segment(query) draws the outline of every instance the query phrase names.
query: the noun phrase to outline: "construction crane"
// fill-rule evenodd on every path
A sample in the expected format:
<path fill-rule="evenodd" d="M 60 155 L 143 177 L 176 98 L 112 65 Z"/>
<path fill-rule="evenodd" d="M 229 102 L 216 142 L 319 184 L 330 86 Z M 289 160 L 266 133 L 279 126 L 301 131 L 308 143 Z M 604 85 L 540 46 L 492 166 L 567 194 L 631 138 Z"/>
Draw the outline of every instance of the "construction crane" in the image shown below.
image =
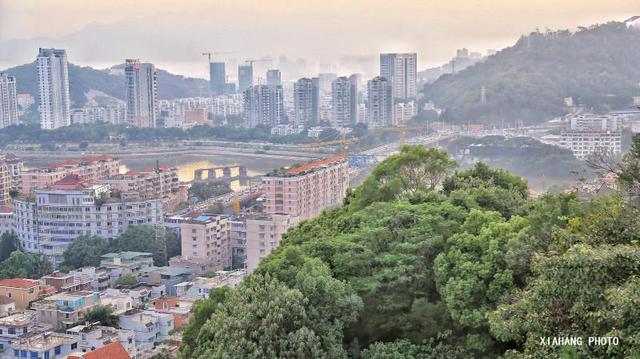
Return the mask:
<path fill-rule="evenodd" d="M 273 59 L 269 57 L 265 57 L 267 58 L 257 59 L 253 59 L 245 60 L 245 63 L 249 64 L 252 68 L 253 66 L 253 64 L 257 62 L 266 62 L 273 61 Z"/>
<path fill-rule="evenodd" d="M 223 54 L 228 54 L 237 53 L 234 51 L 227 51 L 225 52 L 204 52 L 203 51 L 202 56 L 207 56 L 208 58 L 208 62 L 211 63 L 212 56 Z"/>

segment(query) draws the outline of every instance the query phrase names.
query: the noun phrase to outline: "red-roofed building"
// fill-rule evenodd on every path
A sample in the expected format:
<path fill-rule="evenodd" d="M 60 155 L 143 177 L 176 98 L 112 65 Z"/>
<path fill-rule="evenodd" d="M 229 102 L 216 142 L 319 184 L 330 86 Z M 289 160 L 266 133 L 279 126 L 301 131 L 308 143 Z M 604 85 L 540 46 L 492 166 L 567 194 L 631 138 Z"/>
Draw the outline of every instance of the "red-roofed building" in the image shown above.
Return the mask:
<path fill-rule="evenodd" d="M 79 175 L 75 174 L 68 174 L 68 175 L 57 181 L 52 184 L 49 188 L 57 190 L 75 190 L 82 189 L 87 187 L 87 183 L 82 180 Z"/>
<path fill-rule="evenodd" d="M 340 205 L 346 194 L 348 186 L 348 163 L 345 156 L 337 155 L 303 164 L 283 171 L 277 171 L 263 177 L 263 183 L 265 198 L 265 212 L 272 214 L 287 214 L 302 220 L 313 218 L 321 213 L 324 209 Z"/>
<path fill-rule="evenodd" d="M 24 194 L 29 194 L 35 189 L 39 189 L 46 188 L 70 174 L 77 175 L 84 181 L 90 184 L 94 184 L 97 180 L 117 175 L 120 168 L 120 161 L 107 155 L 100 155 L 98 156 L 88 156 L 79 161 L 75 160 L 66 160 L 59 162 L 52 162 L 45 168 L 41 168 L 22 171 L 20 175 L 20 192 Z"/>
<path fill-rule="evenodd" d="M 55 288 L 43 284 L 39 281 L 30 279 L 15 278 L 13 279 L 4 279 L 0 280 L 0 294 L 8 297 L 15 301 L 15 305 L 17 309 L 27 309 L 30 302 L 42 297 L 56 292 Z"/>
<path fill-rule="evenodd" d="M 247 270 L 251 271 L 255 269 L 262 258 L 278 247 L 283 234 L 291 226 L 300 221 L 316 217 L 326 209 L 340 205 L 345 197 L 349 183 L 348 162 L 345 156 L 338 155 L 314 161 L 288 169 L 275 171 L 263 177 L 263 191 L 265 199 L 264 210 L 271 217 L 251 218 L 246 218 L 246 253 Z"/>
<path fill-rule="evenodd" d="M 117 341 L 106 345 L 93 351 L 86 353 L 73 353 L 66 358 L 71 359 L 131 359 L 131 356 L 127 352 L 120 342 Z"/>

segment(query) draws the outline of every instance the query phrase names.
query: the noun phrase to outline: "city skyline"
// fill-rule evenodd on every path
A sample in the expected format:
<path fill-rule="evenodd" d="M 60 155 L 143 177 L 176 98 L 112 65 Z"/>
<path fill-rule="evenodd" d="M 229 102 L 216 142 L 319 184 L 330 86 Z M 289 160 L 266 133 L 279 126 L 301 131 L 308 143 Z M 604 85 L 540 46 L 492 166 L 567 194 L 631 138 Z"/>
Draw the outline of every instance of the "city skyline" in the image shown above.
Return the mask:
<path fill-rule="evenodd" d="M 229 1 L 203 2 L 193 0 L 177 9 L 170 1 L 154 2 L 153 7 L 142 1 L 142 5 L 122 13 L 116 3 L 103 4 L 96 2 L 90 6 L 80 6 L 76 0 L 53 4 L 45 1 L 31 0 L 16 2 L 0 0 L 0 69 L 32 61 L 34 47 L 63 47 L 70 53 L 70 62 L 100 68 L 116 65 L 121 58 L 146 58 L 161 68 L 183 75 L 208 78 L 208 70 L 201 55 L 202 51 L 226 51 L 235 52 L 214 60 L 236 60 L 237 64 L 251 58 L 287 56 L 291 62 L 301 58 L 318 64 L 341 65 L 341 72 L 360 72 L 348 63 L 360 57 L 373 59 L 380 52 L 418 52 L 418 69 L 439 65 L 449 60 L 458 48 L 464 47 L 485 53 L 489 49 L 500 49 L 511 45 L 522 35 L 535 30 L 575 28 L 582 25 L 625 19 L 640 12 L 640 5 L 636 1 L 618 0 L 606 2 L 569 0 L 557 2 L 547 0 L 533 4 L 511 4 L 505 1 L 455 1 L 445 4 L 434 2 L 403 1 L 387 4 L 381 1 L 367 2 L 366 8 L 358 1 L 338 5 L 335 1 L 319 3 L 308 1 L 292 3 L 281 1 L 253 2 L 245 7 Z M 45 26 L 44 16 L 60 19 L 55 27 Z M 544 12 L 545 18 L 535 15 Z"/>

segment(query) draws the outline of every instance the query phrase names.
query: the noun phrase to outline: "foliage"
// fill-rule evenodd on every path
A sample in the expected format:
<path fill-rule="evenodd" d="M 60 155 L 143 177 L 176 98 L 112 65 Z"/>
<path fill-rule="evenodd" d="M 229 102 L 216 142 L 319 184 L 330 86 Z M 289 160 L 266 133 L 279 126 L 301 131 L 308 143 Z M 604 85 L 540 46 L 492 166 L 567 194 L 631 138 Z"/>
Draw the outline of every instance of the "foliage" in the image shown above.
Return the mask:
<path fill-rule="evenodd" d="M 404 146 L 399 154 L 391 156 L 378 165 L 373 172 L 358 189 L 353 204 L 362 207 L 378 201 L 388 201 L 394 199 L 408 198 L 421 192 L 432 191 L 441 184 L 445 177 L 456 167 L 456 163 L 448 158 L 447 154 L 434 149 L 426 149 L 422 146 Z"/>
<path fill-rule="evenodd" d="M 154 265 L 159 266 L 163 266 L 168 264 L 168 259 L 181 254 L 181 247 L 180 240 L 175 232 L 166 230 L 157 233 L 164 234 L 164 238 L 156 239 L 156 227 L 149 225 L 130 225 L 121 235 L 112 240 L 105 239 L 97 236 L 79 236 L 67 247 L 63 253 L 63 264 L 72 268 L 79 268 L 85 266 L 99 266 L 102 255 L 112 252 L 131 251 L 149 252 L 153 253 Z"/>
<path fill-rule="evenodd" d="M 333 323 L 322 320 L 322 313 L 311 313 L 306 307 L 308 302 L 303 293 L 296 289 L 291 289 L 275 278 L 256 274 L 248 278 L 227 297 L 218 310 L 214 311 L 210 320 L 201 328 L 193 358 L 226 358 L 231 357 L 254 358 L 347 358 L 340 339 L 341 333 Z M 245 329 L 251 327 L 251 332 Z"/>
<path fill-rule="evenodd" d="M 109 74 L 109 70 L 97 70 L 90 67 L 84 67 L 68 64 L 70 88 L 70 96 L 74 107 L 84 106 L 87 102 L 86 93 L 92 89 L 100 91 L 111 97 L 124 101 L 126 93 L 124 78 L 120 75 Z M 205 80 L 190 78 L 169 73 L 163 70 L 158 70 L 158 83 L 163 84 L 157 88 L 160 99 L 168 99 L 190 97 L 200 96 L 199 90 L 209 88 Z M 7 73 L 20 79 L 17 83 L 17 93 L 28 93 L 38 99 L 38 88 L 36 64 L 35 62 L 3 70 Z"/>
<path fill-rule="evenodd" d="M 210 319 L 212 314 L 219 308 L 219 304 L 225 300 L 231 289 L 227 287 L 223 287 L 221 288 L 215 288 L 210 291 L 209 298 L 197 300 L 194 304 L 191 310 L 192 315 L 191 319 L 183 330 L 182 339 L 182 344 L 179 353 L 181 358 L 191 358 L 196 347 L 198 336 L 203 325 Z"/>
<path fill-rule="evenodd" d="M 16 250 L 11 253 L 9 257 L 0 263 L 0 278 L 26 278 L 37 279 L 52 272 L 53 268 L 51 264 L 44 255 L 34 254 L 27 254 L 19 250 Z"/>
<path fill-rule="evenodd" d="M 127 273 L 116 280 L 115 285 L 118 287 L 132 287 L 138 284 L 138 280 L 136 276 L 135 275 L 131 273 Z"/>
<path fill-rule="evenodd" d="M 438 344 L 434 346 L 432 342 L 416 345 L 407 340 L 400 340 L 388 343 L 376 342 L 363 351 L 361 357 L 363 359 L 449 359 L 466 358 L 464 352 L 459 348 L 454 348 L 448 345 Z"/>
<path fill-rule="evenodd" d="M 62 255 L 64 259 L 63 264 L 72 268 L 78 268 L 88 266 L 98 267 L 100 263 L 102 254 L 109 253 L 109 242 L 101 237 L 95 236 L 80 236 L 73 241 L 65 250 Z"/>
<path fill-rule="evenodd" d="M 15 251 L 19 249 L 19 240 L 17 234 L 13 231 L 8 232 L 4 232 L 0 237 L 0 262 L 5 260 Z"/>
<path fill-rule="evenodd" d="M 611 22 L 606 24 L 583 28 L 574 33 L 564 30 L 543 33 L 535 32 L 521 38 L 514 46 L 507 48 L 479 63 L 452 75 L 441 76 L 435 83 L 425 86 L 424 91 L 425 101 L 433 101 L 437 106 L 446 109 L 442 120 L 459 124 L 482 123 L 500 126 L 521 120 L 526 123 L 537 123 L 565 113 L 563 98 L 572 97 L 576 103 L 601 111 L 626 108 L 637 94 L 637 83 L 640 78 L 640 68 L 636 65 L 640 60 L 640 37 L 637 30 L 631 29 L 621 22 Z M 482 102 L 481 90 L 484 86 L 486 102 Z"/>
<path fill-rule="evenodd" d="M 451 140 L 446 147 L 448 153 L 457 154 L 468 148 L 470 157 L 483 162 L 493 167 L 499 167 L 519 176 L 537 178 L 543 176 L 551 178 L 568 179 L 574 179 L 573 173 L 584 171 L 587 169 L 583 162 L 576 159 L 570 150 L 543 143 L 535 139 L 524 137 L 506 138 L 502 136 L 489 136 L 481 138 L 462 137 Z"/>
<path fill-rule="evenodd" d="M 195 197 L 199 200 L 205 200 L 210 198 L 215 197 L 228 193 L 232 191 L 227 182 L 221 181 L 205 181 L 201 182 L 197 182 L 192 184 L 188 191 L 189 198 Z"/>
<path fill-rule="evenodd" d="M 451 161 L 439 152 L 417 147 L 405 147 L 400 154 L 380 164 L 379 168 L 337 208 L 328 210 L 313 220 L 303 222 L 288 231 L 279 247 L 266 257 L 242 285 L 226 292 L 224 297 L 200 304 L 208 309 L 189 330 L 187 357 L 288 357 L 435 358 L 449 358 L 636 357 L 640 352 L 638 330 L 638 303 L 640 284 L 640 210 L 620 194 L 584 202 L 572 194 L 547 194 L 538 199 L 529 199 L 526 181 L 503 170 L 491 168 L 481 162 L 471 169 L 451 173 Z M 572 348 L 539 345 L 539 337 L 588 336 L 619 336 L 619 346 L 584 346 Z"/>
<path fill-rule="evenodd" d="M 85 322 L 93 323 L 98 322 L 102 325 L 112 327 L 118 327 L 118 316 L 114 314 L 113 307 L 106 305 L 98 305 L 86 311 L 84 318 Z"/>

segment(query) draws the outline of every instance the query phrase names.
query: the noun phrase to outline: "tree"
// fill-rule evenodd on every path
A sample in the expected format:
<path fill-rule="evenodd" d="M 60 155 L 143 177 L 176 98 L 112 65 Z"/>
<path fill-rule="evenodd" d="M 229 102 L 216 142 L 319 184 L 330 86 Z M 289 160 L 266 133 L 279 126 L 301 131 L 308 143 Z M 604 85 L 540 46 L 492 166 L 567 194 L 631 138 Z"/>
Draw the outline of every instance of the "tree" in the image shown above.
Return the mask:
<path fill-rule="evenodd" d="M 10 254 L 19 249 L 19 240 L 17 234 L 13 231 L 8 232 L 4 232 L 0 237 L 0 262 L 6 260 L 10 255 Z"/>
<path fill-rule="evenodd" d="M 63 253 L 63 264 L 74 269 L 87 266 L 92 266 L 96 267 L 100 265 L 102 255 L 109 253 L 110 249 L 109 241 L 103 238 L 96 236 L 79 236 L 67 247 Z"/>
<path fill-rule="evenodd" d="M 115 285 L 118 287 L 132 287 L 138 284 L 138 280 L 135 275 L 131 273 L 127 273 L 116 280 Z"/>
<path fill-rule="evenodd" d="M 307 300 L 299 290 L 289 288 L 278 280 L 270 276 L 252 275 L 236 288 L 218 310 L 214 311 L 209 321 L 202 327 L 193 358 L 225 358 L 229 357 L 258 358 L 346 358 L 346 353 L 338 339 L 340 333 L 335 332 L 330 323 L 310 321 L 306 308 Z"/>
<path fill-rule="evenodd" d="M 407 198 L 420 192 L 431 191 L 435 190 L 456 166 L 455 161 L 449 159 L 447 153 L 432 149 L 426 149 L 422 146 L 404 146 L 399 154 L 391 156 L 378 165 L 373 172 L 357 190 L 358 201 L 354 202 L 357 206 L 362 207 L 377 201 L 386 201 L 396 199 Z"/>
<path fill-rule="evenodd" d="M 12 252 L 10 256 L 0 264 L 0 278 L 28 278 L 37 279 L 52 272 L 53 268 L 51 264 L 45 256 L 36 254 L 26 254 L 19 250 L 17 250 Z"/>
<path fill-rule="evenodd" d="M 99 322 L 101 325 L 106 326 L 118 328 L 118 316 L 114 314 L 113 307 L 105 305 L 97 305 L 86 312 L 84 319 L 85 322 L 94 323 Z"/>
<path fill-rule="evenodd" d="M 168 259 L 174 256 L 179 255 L 181 250 L 180 241 L 175 232 L 166 230 L 159 230 L 155 227 L 150 225 L 136 225 L 134 226 L 128 226 L 124 233 L 115 239 L 110 247 L 110 251 L 134 251 L 149 252 L 153 253 L 154 265 L 159 266 L 164 266 L 168 264 Z"/>
<path fill-rule="evenodd" d="M 225 194 L 231 192 L 231 189 L 227 183 L 223 181 L 207 181 L 203 182 L 197 182 L 193 184 L 189 189 L 189 198 L 195 197 L 200 201 Z"/>
<path fill-rule="evenodd" d="M 446 359 L 469 358 L 469 354 L 464 352 L 461 348 L 454 348 L 442 343 L 434 345 L 433 341 L 417 345 L 405 340 L 400 340 L 387 343 L 377 342 L 362 351 L 361 359 Z"/>
<path fill-rule="evenodd" d="M 182 337 L 182 344 L 180 348 L 180 358 L 191 358 L 196 347 L 197 343 L 197 339 L 200 333 L 202 326 L 210 319 L 212 314 L 219 308 L 221 303 L 226 299 L 230 292 L 230 287 L 223 287 L 221 288 L 215 288 L 210 291 L 209 298 L 197 300 L 192 307 L 191 311 L 192 315 L 191 319 L 184 329 Z"/>

